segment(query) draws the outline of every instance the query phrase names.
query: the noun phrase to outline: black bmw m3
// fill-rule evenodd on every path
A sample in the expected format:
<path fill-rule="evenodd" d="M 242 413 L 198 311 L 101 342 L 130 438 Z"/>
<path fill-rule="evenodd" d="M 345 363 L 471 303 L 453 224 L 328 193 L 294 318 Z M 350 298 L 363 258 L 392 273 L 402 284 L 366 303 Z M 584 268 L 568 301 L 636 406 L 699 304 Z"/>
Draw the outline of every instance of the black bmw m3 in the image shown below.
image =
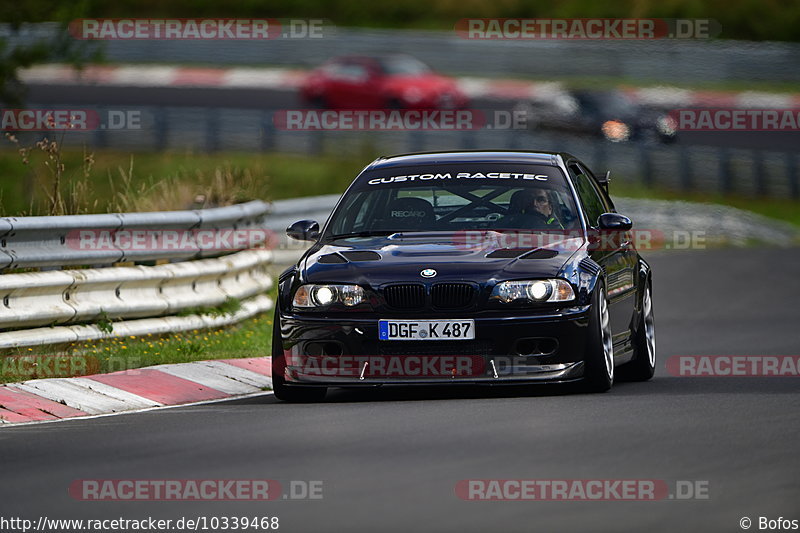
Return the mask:
<path fill-rule="evenodd" d="M 323 399 L 328 387 L 346 387 L 450 383 L 484 385 L 580 381 L 587 391 L 608 391 L 615 379 L 648 380 L 655 369 L 655 338 L 650 267 L 635 250 L 631 220 L 617 212 L 608 194 L 608 175 L 597 178 L 581 161 L 566 153 L 499 151 L 462 151 L 412 154 L 379 158 L 366 167 L 345 191 L 322 230 L 316 221 L 302 220 L 286 229 L 291 238 L 314 242 L 297 264 L 280 275 L 273 334 L 272 378 L 275 395 L 285 401 L 315 401 Z"/>

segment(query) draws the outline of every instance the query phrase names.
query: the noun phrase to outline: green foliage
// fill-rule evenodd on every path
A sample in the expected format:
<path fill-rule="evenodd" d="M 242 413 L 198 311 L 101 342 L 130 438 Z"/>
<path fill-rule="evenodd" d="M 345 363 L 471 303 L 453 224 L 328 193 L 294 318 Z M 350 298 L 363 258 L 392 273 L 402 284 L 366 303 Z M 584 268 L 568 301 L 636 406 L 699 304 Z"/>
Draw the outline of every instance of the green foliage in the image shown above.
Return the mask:
<path fill-rule="evenodd" d="M 107 334 L 113 334 L 113 324 L 109 317 L 107 313 L 103 309 L 95 323 L 95 324 L 101 331 Z"/>
<path fill-rule="evenodd" d="M 42 0 L 26 0 L 22 2 L 12 2 L 7 0 L 0 3 L 0 20 L 9 25 L 13 35 L 13 39 L 0 38 L 0 104 L 9 107 L 17 107 L 22 104 L 24 97 L 24 89 L 18 77 L 19 69 L 30 67 L 36 64 L 55 62 L 68 63 L 79 69 L 89 62 L 97 62 L 103 57 L 98 43 L 76 40 L 66 31 L 69 21 L 85 16 L 87 6 L 86 2 L 55 3 Z M 55 22 L 59 30 L 53 39 L 27 39 L 26 23 L 41 21 Z"/>

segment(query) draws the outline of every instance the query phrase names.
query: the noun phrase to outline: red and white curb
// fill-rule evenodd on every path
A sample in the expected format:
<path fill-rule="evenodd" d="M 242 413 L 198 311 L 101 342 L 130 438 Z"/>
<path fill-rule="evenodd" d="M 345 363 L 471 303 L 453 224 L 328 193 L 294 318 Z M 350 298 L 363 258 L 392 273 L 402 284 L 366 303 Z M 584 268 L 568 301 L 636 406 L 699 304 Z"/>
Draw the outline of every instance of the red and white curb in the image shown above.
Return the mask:
<path fill-rule="evenodd" d="M 250 88 L 294 91 L 301 85 L 309 71 L 280 68 L 206 68 L 159 65 L 154 66 L 140 65 L 90 66 L 79 72 L 67 65 L 51 64 L 32 67 L 21 71 L 20 78 L 24 83 L 41 84 L 65 84 L 128 87 L 193 87 L 229 89 Z M 689 90 L 666 86 L 662 87 L 625 89 L 628 95 L 641 104 L 664 106 L 689 107 L 800 108 L 800 95 L 792 93 L 771 93 L 752 91 L 738 92 Z M 522 100 L 529 99 L 546 101 L 563 92 L 563 85 L 557 82 L 534 82 L 522 80 L 462 77 L 456 79 L 461 90 L 470 98 L 486 98 L 502 100 Z"/>
<path fill-rule="evenodd" d="M 122 413 L 171 406 L 217 401 L 262 394 L 265 388 L 271 388 L 271 365 L 269 357 L 202 361 L 187 363 L 161 365 L 112 373 L 70 378 L 40 379 L 0 386 L 0 425 L 54 421 L 62 419 Z"/>

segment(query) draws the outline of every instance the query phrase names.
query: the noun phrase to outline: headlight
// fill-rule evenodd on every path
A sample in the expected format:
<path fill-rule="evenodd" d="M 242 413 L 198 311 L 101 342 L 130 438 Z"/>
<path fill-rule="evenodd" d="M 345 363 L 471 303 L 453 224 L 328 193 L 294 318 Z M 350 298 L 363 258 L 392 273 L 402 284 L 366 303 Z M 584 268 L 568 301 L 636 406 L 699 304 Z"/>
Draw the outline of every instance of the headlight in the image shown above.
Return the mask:
<path fill-rule="evenodd" d="M 325 307 L 337 302 L 339 302 L 346 306 L 351 307 L 358 305 L 366 300 L 365 292 L 362 287 L 355 285 L 333 285 L 325 284 L 323 285 L 311 284 L 299 287 L 294 296 L 293 301 L 293 306 L 300 308 L 312 308 Z"/>
<path fill-rule="evenodd" d="M 677 131 L 677 122 L 672 116 L 667 115 L 665 116 L 660 116 L 656 121 L 656 127 L 658 131 L 662 134 L 666 136 L 674 136 Z"/>
<path fill-rule="evenodd" d="M 605 122 L 604 122 L 601 128 L 604 135 L 609 141 L 616 142 L 621 142 L 626 141 L 630 138 L 631 132 L 630 127 L 623 122 L 616 120 L 610 120 Z"/>
<path fill-rule="evenodd" d="M 497 299 L 505 303 L 510 303 L 516 301 L 551 302 L 562 302 L 574 300 L 575 296 L 573 288 L 567 281 L 559 279 L 549 279 L 547 280 L 513 281 L 502 282 L 496 285 L 492 293 L 492 298 Z"/>

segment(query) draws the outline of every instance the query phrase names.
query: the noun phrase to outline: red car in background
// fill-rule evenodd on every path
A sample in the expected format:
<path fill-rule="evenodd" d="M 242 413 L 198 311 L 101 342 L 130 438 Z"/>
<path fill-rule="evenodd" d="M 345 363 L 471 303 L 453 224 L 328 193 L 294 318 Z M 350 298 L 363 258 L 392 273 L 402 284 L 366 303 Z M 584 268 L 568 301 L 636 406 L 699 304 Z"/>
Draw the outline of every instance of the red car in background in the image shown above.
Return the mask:
<path fill-rule="evenodd" d="M 301 86 L 301 96 L 305 104 L 320 108 L 337 109 L 455 109 L 467 107 L 467 98 L 452 79 L 435 73 L 425 64 L 410 55 L 376 56 L 346 56 L 332 59 L 310 73 Z"/>

